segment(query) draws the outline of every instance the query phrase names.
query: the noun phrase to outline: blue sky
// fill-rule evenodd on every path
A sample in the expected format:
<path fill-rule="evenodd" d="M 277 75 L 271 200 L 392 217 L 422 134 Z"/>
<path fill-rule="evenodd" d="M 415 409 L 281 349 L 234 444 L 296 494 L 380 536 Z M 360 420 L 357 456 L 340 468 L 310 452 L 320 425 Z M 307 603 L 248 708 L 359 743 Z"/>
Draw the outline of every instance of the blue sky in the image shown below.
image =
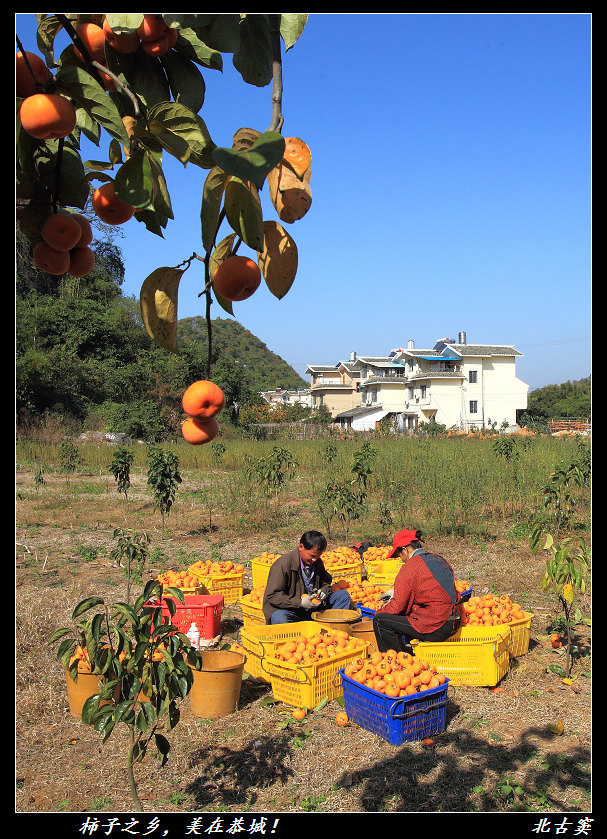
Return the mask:
<path fill-rule="evenodd" d="M 292 290 L 278 302 L 263 285 L 250 300 L 234 304 L 235 318 L 303 376 L 308 364 L 334 364 L 354 351 L 361 355 L 383 355 L 413 339 L 420 349 L 465 330 L 468 342 L 512 344 L 525 355 L 517 363 L 517 375 L 532 388 L 587 377 L 591 371 L 591 15 L 585 14 L 312 14 L 300 40 L 283 57 L 283 136 L 300 136 L 312 148 L 312 206 L 306 217 L 286 227 L 299 247 L 299 268 Z M 137 296 L 143 279 L 160 265 L 176 265 L 195 252 L 201 254 L 200 203 L 206 171 L 177 163 L 166 155 L 164 165 L 175 216 L 161 239 L 131 219 L 118 240 L 127 267 L 123 293 Z M 232 135 L 241 125 L 265 130 L 271 117 L 271 89 L 246 86 L 225 55 L 223 73 L 205 71 L 206 99 L 201 113 L 217 146 L 230 146 Z M 194 263 L 180 281 L 178 317 L 204 315 L 202 265 Z M 16 15 L 16 29 L 26 49 L 36 49 L 34 15 Z M 276 218 L 265 189 L 261 199 L 266 218 Z M 83 156 L 100 157 L 110 138 Z M 216 303 L 212 316 L 229 317 Z"/>

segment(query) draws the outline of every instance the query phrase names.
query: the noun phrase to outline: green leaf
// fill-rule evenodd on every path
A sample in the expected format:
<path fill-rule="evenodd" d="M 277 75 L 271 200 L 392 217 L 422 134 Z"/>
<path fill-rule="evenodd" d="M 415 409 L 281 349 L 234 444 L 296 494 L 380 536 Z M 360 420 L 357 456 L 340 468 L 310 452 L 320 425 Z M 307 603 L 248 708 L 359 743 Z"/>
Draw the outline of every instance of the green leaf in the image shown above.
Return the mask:
<path fill-rule="evenodd" d="M 64 628 L 59 629 L 52 633 L 48 640 L 48 645 L 52 645 L 61 638 L 71 633 L 73 629 L 69 628 Z"/>
<path fill-rule="evenodd" d="M 58 185 L 59 189 L 56 198 L 62 204 L 83 209 L 88 197 L 89 191 L 81 158 L 77 151 L 64 143 L 61 161 L 61 178 Z M 35 152 L 34 162 L 37 179 L 53 194 L 57 186 L 58 147 L 59 140 L 50 140 L 39 145 Z"/>
<path fill-rule="evenodd" d="M 184 164 L 191 162 L 203 168 L 211 168 L 213 161 L 211 155 L 215 147 L 205 124 L 201 118 L 183 103 L 161 102 L 149 110 L 148 117 L 149 130 L 165 149 Z"/>
<path fill-rule="evenodd" d="M 44 56 L 49 66 L 56 66 L 56 62 L 54 58 L 54 40 L 59 31 L 63 30 L 62 25 L 56 16 L 51 15 L 43 19 L 38 18 L 39 22 L 37 32 L 37 47 Z"/>
<path fill-rule="evenodd" d="M 84 703 L 81 714 L 81 719 L 84 724 L 93 724 L 99 705 L 100 696 L 98 693 L 87 698 Z"/>
<path fill-rule="evenodd" d="M 63 68 L 58 72 L 56 77 L 61 90 L 65 91 L 82 108 L 112 136 L 124 145 L 128 146 L 129 138 L 116 106 L 107 93 L 83 67 L 69 66 Z"/>
<path fill-rule="evenodd" d="M 137 30 L 143 21 L 144 17 L 144 13 L 106 13 L 105 16 L 109 26 L 115 33 L 127 33 Z"/>
<path fill-rule="evenodd" d="M 284 13 L 280 15 L 280 33 L 285 45 L 285 50 L 287 51 L 292 48 L 301 35 L 309 17 L 308 13 Z"/>
<path fill-rule="evenodd" d="M 129 621 L 132 623 L 137 623 L 137 614 L 134 608 L 129 604 L 122 602 L 117 602 L 113 604 L 112 614 L 113 616 L 122 615 Z"/>
<path fill-rule="evenodd" d="M 170 751 L 170 746 L 169 742 L 163 735 L 156 733 L 155 736 L 155 743 L 156 747 L 162 758 L 161 765 L 164 765 L 168 759 Z"/>
<path fill-rule="evenodd" d="M 220 167 L 214 165 L 209 172 L 204 183 L 201 213 L 201 221 L 202 241 L 205 251 L 209 252 L 214 245 L 218 229 L 221 205 L 226 185 L 230 175 Z"/>
<path fill-rule="evenodd" d="M 260 190 L 268 174 L 280 161 L 284 155 L 285 145 L 284 139 L 280 133 L 272 131 L 267 131 L 258 138 L 248 149 L 238 150 L 216 147 L 211 154 L 215 163 L 225 171 L 245 181 L 251 181 Z"/>
<path fill-rule="evenodd" d="M 100 597 L 92 596 L 80 602 L 74 609 L 72 613 L 72 620 L 76 620 L 81 615 L 90 609 L 103 604 L 104 600 Z"/>
<path fill-rule="evenodd" d="M 148 726 L 154 725 L 153 724 L 156 716 L 154 707 L 151 702 L 145 701 L 141 701 L 141 712 L 145 717 Z"/>
<path fill-rule="evenodd" d="M 114 181 L 115 190 L 118 198 L 136 208 L 143 208 L 153 200 L 154 194 L 153 177 L 148 155 L 140 152 L 127 158 L 124 164 L 118 169 Z"/>
<path fill-rule="evenodd" d="M 216 50 L 209 47 L 200 40 L 194 29 L 186 27 L 179 28 L 179 38 L 174 50 L 183 55 L 188 59 L 204 67 L 221 71 L 223 68 L 223 59 L 221 53 Z"/>
<path fill-rule="evenodd" d="M 262 251 L 264 240 L 264 232 L 262 210 L 258 190 L 253 186 L 237 177 L 233 177 L 226 183 L 224 206 L 228 222 L 232 228 L 242 239 L 246 245 L 256 251 Z"/>
<path fill-rule="evenodd" d="M 233 56 L 233 65 L 240 74 L 245 82 L 260 87 L 264 87 L 272 81 L 272 51 L 269 25 L 267 15 L 253 14 L 242 15 L 240 26 L 240 42 L 237 50 Z"/>
<path fill-rule="evenodd" d="M 159 103 L 170 99 L 170 89 L 160 59 L 146 54 L 141 48 L 134 53 L 126 54 L 120 54 L 112 50 L 107 52 L 106 56 L 109 68 L 115 75 L 124 77 L 131 91 L 136 91 L 137 97 L 140 103 L 140 108 L 143 112 Z M 118 98 L 116 93 L 110 95 Z"/>
<path fill-rule="evenodd" d="M 225 13 L 213 15 L 198 15 L 199 19 L 205 17 L 209 19 L 203 26 L 197 21 L 189 24 L 202 42 L 210 48 L 221 53 L 234 53 L 238 48 L 240 41 L 240 14 L 230 13 Z"/>
<path fill-rule="evenodd" d="M 166 53 L 161 59 L 165 70 L 174 101 L 184 105 L 197 114 L 204 104 L 206 88 L 204 78 L 194 63 L 173 49 Z"/>

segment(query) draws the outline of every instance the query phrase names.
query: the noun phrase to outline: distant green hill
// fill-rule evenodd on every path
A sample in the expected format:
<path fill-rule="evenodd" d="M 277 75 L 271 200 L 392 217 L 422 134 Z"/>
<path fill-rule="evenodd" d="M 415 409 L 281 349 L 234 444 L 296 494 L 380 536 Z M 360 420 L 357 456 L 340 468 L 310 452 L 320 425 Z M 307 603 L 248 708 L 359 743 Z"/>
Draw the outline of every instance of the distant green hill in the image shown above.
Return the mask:
<path fill-rule="evenodd" d="M 268 391 L 279 387 L 289 391 L 309 387 L 309 382 L 305 381 L 292 367 L 279 356 L 268 349 L 267 345 L 236 321 L 230 319 L 214 318 L 212 322 L 212 355 L 227 354 L 236 363 L 246 367 L 248 382 L 254 391 Z M 195 341 L 206 353 L 207 341 L 207 325 L 205 317 L 193 317 L 178 320 L 178 342 L 180 346 L 186 345 L 188 341 Z"/>

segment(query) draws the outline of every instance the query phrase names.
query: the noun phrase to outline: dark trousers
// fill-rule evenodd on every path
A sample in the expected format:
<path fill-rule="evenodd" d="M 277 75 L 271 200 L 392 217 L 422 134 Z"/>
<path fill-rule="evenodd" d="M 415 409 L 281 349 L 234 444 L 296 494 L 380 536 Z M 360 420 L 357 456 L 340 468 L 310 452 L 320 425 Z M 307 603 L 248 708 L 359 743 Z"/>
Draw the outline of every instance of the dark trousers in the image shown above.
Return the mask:
<path fill-rule="evenodd" d="M 380 613 L 373 616 L 373 626 L 380 653 L 392 649 L 398 651 L 402 650 L 402 645 L 408 645 L 411 639 L 415 638 L 421 641 L 431 641 L 442 642 L 451 636 L 460 627 L 460 619 L 459 615 L 450 618 L 438 629 L 430 633 L 421 634 L 413 628 L 406 616 L 395 614 Z"/>

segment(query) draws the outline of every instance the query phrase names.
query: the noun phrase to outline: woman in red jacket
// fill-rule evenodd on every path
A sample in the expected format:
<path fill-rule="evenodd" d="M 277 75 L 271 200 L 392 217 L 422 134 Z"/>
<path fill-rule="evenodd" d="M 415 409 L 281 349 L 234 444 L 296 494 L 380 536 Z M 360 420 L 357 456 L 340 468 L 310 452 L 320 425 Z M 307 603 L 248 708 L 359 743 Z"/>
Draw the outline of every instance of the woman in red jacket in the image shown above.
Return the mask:
<path fill-rule="evenodd" d="M 401 530 L 394 538 L 392 551 L 387 558 L 401 557 L 403 564 L 396 577 L 389 602 L 378 610 L 373 619 L 374 632 L 381 653 L 390 649 L 401 650 L 401 639 L 407 646 L 412 638 L 429 641 L 444 641 L 459 628 L 460 618 L 457 608 L 461 597 L 455 588 L 453 570 L 443 557 L 427 552 L 423 546 L 422 532 L 418 530 Z"/>

